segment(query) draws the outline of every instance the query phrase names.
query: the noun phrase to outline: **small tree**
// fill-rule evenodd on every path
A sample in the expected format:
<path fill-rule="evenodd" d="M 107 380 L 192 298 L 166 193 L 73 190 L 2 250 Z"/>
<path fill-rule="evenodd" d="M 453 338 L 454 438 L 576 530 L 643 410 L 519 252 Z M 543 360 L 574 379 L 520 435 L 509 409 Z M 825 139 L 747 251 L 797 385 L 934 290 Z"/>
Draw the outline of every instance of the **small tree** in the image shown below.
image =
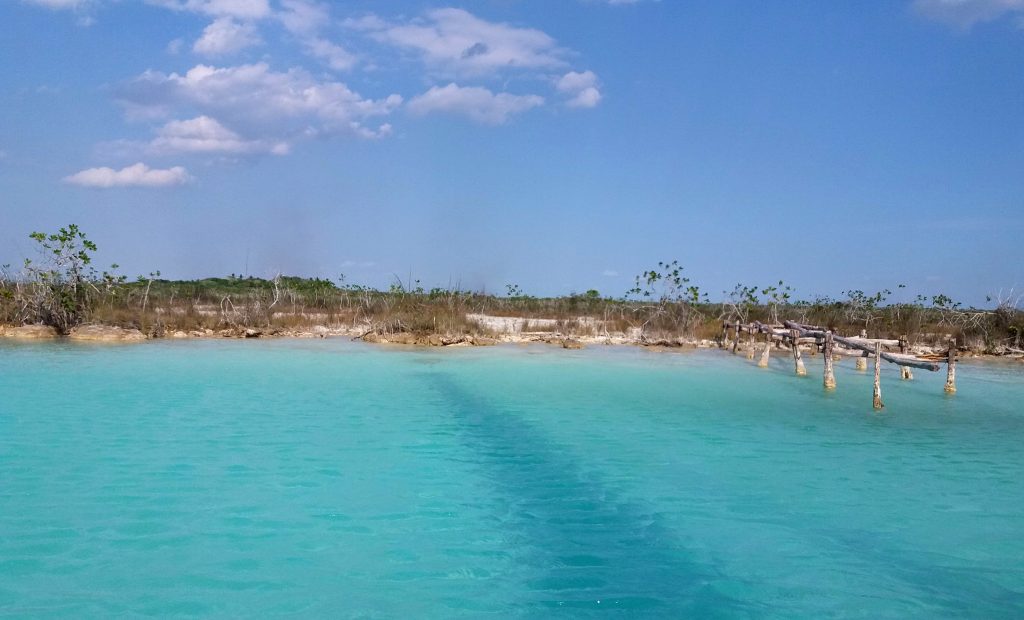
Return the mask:
<path fill-rule="evenodd" d="M 98 249 L 74 223 L 60 229 L 57 233 L 48 235 L 40 232 L 33 232 L 29 237 L 36 242 L 40 257 L 38 262 L 25 259 L 25 270 L 33 286 L 29 307 L 34 315 L 35 320 L 54 327 L 64 335 L 86 319 L 90 306 L 90 290 L 96 277 L 95 269 L 91 266 L 92 254 Z"/>
<path fill-rule="evenodd" d="M 685 331 L 689 331 L 694 323 L 702 316 L 695 306 L 702 301 L 707 302 L 707 295 L 701 293 L 699 287 L 690 284 L 690 279 L 683 275 L 684 268 L 676 261 L 659 262 L 656 269 L 645 271 L 635 277 L 635 286 L 626 292 L 626 299 L 632 296 L 645 303 L 636 309 L 647 317 L 640 326 L 641 339 L 644 337 L 649 325 L 655 322 L 674 324 L 681 327 Z"/>
<path fill-rule="evenodd" d="M 785 285 L 783 281 L 779 280 L 777 286 L 769 286 L 761 290 L 761 294 L 765 297 L 769 312 L 769 319 L 772 324 L 779 324 L 779 310 L 788 306 L 792 298 L 793 289 L 789 286 Z"/>
<path fill-rule="evenodd" d="M 730 316 L 739 322 L 744 323 L 749 322 L 751 311 L 757 307 L 759 303 L 758 293 L 758 286 L 746 286 L 739 282 L 731 292 L 726 292 L 726 300 L 724 304 L 727 313 L 726 316 Z"/>

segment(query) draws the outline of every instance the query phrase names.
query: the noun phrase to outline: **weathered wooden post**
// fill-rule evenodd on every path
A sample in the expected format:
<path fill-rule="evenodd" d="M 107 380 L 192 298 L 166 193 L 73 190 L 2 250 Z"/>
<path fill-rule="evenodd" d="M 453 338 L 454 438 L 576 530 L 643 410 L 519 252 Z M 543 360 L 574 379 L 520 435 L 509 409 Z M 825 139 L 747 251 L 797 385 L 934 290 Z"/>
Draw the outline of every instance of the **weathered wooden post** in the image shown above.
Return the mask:
<path fill-rule="evenodd" d="M 792 343 L 792 348 L 795 367 L 795 371 L 798 376 L 803 376 L 807 374 L 806 368 L 802 359 L 799 347 L 799 334 L 798 330 L 792 329 L 790 332 Z"/>
<path fill-rule="evenodd" d="M 861 371 L 867 371 L 867 360 L 864 356 L 856 358 L 855 362 L 855 366 L 856 370 Z M 861 330 L 860 335 L 862 339 L 867 339 L 867 334 L 866 330 Z"/>
<path fill-rule="evenodd" d="M 773 335 L 770 331 L 766 333 L 766 341 L 757 366 L 763 368 L 768 368 L 771 347 L 773 343 Z"/>
<path fill-rule="evenodd" d="M 833 364 L 833 354 L 834 346 L 833 335 L 831 331 L 827 331 L 825 335 L 824 349 L 823 353 L 824 359 L 824 376 L 823 383 L 826 390 L 835 389 L 836 385 Z"/>
<path fill-rule="evenodd" d="M 737 320 L 733 327 L 734 327 L 734 335 L 735 337 L 733 342 L 732 351 L 733 355 L 737 353 L 740 340 L 741 328 L 739 321 Z"/>
<path fill-rule="evenodd" d="M 753 360 L 754 354 L 754 350 L 756 346 L 756 337 L 754 329 L 754 325 L 751 323 L 748 327 L 750 336 L 750 340 L 749 347 L 747 355 L 747 360 Z"/>
<path fill-rule="evenodd" d="M 884 408 L 884 405 L 881 398 L 880 379 L 881 357 L 881 343 L 877 342 L 875 344 L 874 363 L 874 375 L 873 398 L 873 408 L 877 410 Z"/>
<path fill-rule="evenodd" d="M 909 353 L 909 342 L 906 335 L 902 335 L 900 338 L 900 353 L 905 355 Z M 913 378 L 912 372 L 910 366 L 900 366 L 901 375 L 901 379 L 906 380 L 912 380 Z"/>
<path fill-rule="evenodd" d="M 957 391 L 955 383 L 956 363 L 956 356 L 957 352 L 956 347 L 956 341 L 955 338 L 950 340 L 947 356 L 947 379 L 943 390 L 947 393 L 954 393 Z"/>

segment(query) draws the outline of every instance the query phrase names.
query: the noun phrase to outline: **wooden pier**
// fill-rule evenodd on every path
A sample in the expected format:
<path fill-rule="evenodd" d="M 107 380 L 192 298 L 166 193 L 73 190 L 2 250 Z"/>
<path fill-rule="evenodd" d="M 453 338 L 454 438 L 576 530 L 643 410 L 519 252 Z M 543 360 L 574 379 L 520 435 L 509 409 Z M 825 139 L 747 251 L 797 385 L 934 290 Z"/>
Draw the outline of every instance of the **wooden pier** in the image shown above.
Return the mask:
<path fill-rule="evenodd" d="M 783 347 L 788 346 L 792 354 L 796 374 L 802 376 L 807 374 L 801 353 L 801 345 L 808 345 L 821 352 L 824 358 L 823 385 L 826 390 L 834 390 L 836 386 L 834 363 L 843 357 L 855 357 L 857 370 L 867 371 L 867 360 L 872 358 L 874 366 L 873 405 L 875 410 L 884 408 L 881 392 L 881 366 L 883 361 L 899 366 L 901 379 L 913 380 L 912 367 L 937 373 L 941 368 L 940 363 L 945 362 L 947 369 L 947 378 L 944 391 L 951 394 L 956 392 L 955 378 L 957 355 L 955 340 L 950 341 L 948 349 L 944 354 L 915 356 L 909 353 L 909 343 L 906 336 L 896 339 L 868 338 L 865 331 L 854 337 L 841 336 L 825 328 L 801 324 L 793 321 L 785 321 L 780 325 L 769 325 L 756 321 L 751 323 L 723 322 L 721 347 L 726 348 L 730 330 L 732 334 L 732 353 L 738 353 L 743 334 L 749 334 L 748 359 L 754 359 L 757 337 L 764 335 L 764 342 L 757 365 L 763 368 L 768 366 L 772 349 L 776 343 Z"/>

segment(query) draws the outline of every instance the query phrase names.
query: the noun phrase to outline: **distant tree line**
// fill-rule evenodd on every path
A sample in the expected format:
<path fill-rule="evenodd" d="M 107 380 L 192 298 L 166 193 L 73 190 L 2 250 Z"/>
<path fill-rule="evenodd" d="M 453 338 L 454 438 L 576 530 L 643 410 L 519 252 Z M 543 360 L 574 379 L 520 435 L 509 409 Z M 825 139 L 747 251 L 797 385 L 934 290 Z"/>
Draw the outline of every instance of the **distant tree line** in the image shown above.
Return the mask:
<path fill-rule="evenodd" d="M 944 294 L 918 295 L 910 302 L 891 303 L 892 291 L 847 290 L 839 297 L 798 298 L 793 288 L 780 280 L 767 286 L 738 284 L 718 301 L 692 281 L 678 261 L 664 261 L 636 276 L 633 287 L 620 296 L 603 296 L 596 290 L 556 297 L 534 297 L 510 282 L 502 296 L 453 287 L 425 289 L 418 280 L 395 278 L 387 290 L 347 283 L 343 274 L 335 280 L 279 275 L 270 279 L 237 275 L 186 281 L 164 279 L 158 270 L 129 280 L 115 264 L 102 271 L 93 266 L 97 246 L 74 223 L 51 234 L 35 232 L 30 235 L 38 250 L 36 258 L 26 259 L 17 273 L 6 264 L 0 272 L 0 324 L 46 324 L 66 334 L 81 323 L 92 322 L 137 328 L 159 338 L 167 331 L 258 327 L 285 329 L 316 325 L 369 325 L 378 330 L 423 333 L 474 333 L 483 329 L 465 316 L 471 313 L 557 320 L 543 327 L 571 335 L 631 334 L 641 340 L 718 337 L 722 320 L 777 323 L 787 318 L 853 334 L 865 329 L 870 335 L 937 341 L 952 335 L 978 349 L 993 352 L 1021 350 L 1024 314 L 1019 308 L 1020 297 L 1005 293 L 990 299 L 991 309 L 967 307 Z"/>

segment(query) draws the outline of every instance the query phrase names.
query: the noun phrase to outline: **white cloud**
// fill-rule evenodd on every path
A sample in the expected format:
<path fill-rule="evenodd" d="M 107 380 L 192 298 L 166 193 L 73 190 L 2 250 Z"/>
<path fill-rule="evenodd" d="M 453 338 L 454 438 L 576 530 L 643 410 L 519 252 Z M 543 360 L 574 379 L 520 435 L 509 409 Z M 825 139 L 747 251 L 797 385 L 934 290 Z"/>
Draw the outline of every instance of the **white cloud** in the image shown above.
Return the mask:
<path fill-rule="evenodd" d="M 556 83 L 556 87 L 560 92 L 575 93 L 597 84 L 597 76 L 590 70 L 582 72 L 570 71 L 558 79 Z"/>
<path fill-rule="evenodd" d="M 596 74 L 590 70 L 582 72 L 568 72 L 556 81 L 556 90 L 571 97 L 565 104 L 570 107 L 583 108 L 591 108 L 597 106 L 602 97 L 598 85 L 598 80 Z"/>
<path fill-rule="evenodd" d="M 279 155 L 285 155 L 291 150 L 287 142 L 269 142 L 261 140 L 246 140 L 214 119 L 207 116 L 201 116 L 188 120 L 178 120 L 170 121 L 158 130 L 157 136 L 149 145 L 150 150 L 157 154 L 180 153 L 219 153 L 242 154 L 273 153 Z"/>
<path fill-rule="evenodd" d="M 1019 15 L 1024 13 L 1024 0 L 914 0 L 913 6 L 916 11 L 929 18 L 947 23 L 956 27 L 967 29 L 978 23 L 996 20 L 1009 15 Z"/>
<path fill-rule="evenodd" d="M 240 23 L 229 17 L 220 17 L 207 26 L 200 38 L 193 44 L 193 52 L 208 56 L 217 56 L 235 53 L 250 46 L 258 45 L 262 43 L 254 25 L 250 23 Z"/>
<path fill-rule="evenodd" d="M 417 52 L 427 64 L 436 69 L 460 75 L 485 75 L 508 69 L 538 69 L 564 66 L 564 50 L 560 49 L 553 38 L 539 30 L 485 21 L 462 9 L 445 8 L 428 11 L 424 19 L 399 24 L 389 23 L 373 15 L 345 22 L 349 27 L 367 32 L 374 39 L 397 47 Z"/>
<path fill-rule="evenodd" d="M 365 99 L 341 82 L 318 80 L 302 69 L 294 68 L 284 72 L 273 72 L 265 63 L 220 68 L 198 64 L 183 75 L 148 71 L 119 89 L 118 98 L 131 117 L 156 118 L 169 116 L 176 110 L 185 109 L 218 119 L 244 134 L 260 139 L 298 134 L 323 135 L 334 133 L 365 134 L 362 123 L 368 118 L 387 115 L 402 103 L 402 97 L 395 94 L 379 100 Z"/>
<path fill-rule="evenodd" d="M 149 4 L 179 11 L 193 12 L 218 17 L 224 16 L 242 19 L 261 19 L 271 15 L 271 9 L 268 0 L 145 0 Z"/>
<path fill-rule="evenodd" d="M 566 103 L 567 106 L 575 108 L 592 108 L 598 105 L 602 98 L 600 91 L 594 87 L 588 87 L 580 92 Z"/>
<path fill-rule="evenodd" d="M 102 188 L 123 187 L 165 187 L 179 185 L 188 182 L 191 178 L 183 167 L 178 166 L 167 169 L 153 169 L 140 162 L 120 170 L 104 167 L 86 169 L 64 178 L 63 182 L 84 187 Z"/>
<path fill-rule="evenodd" d="M 544 98 L 536 95 L 514 95 L 507 93 L 496 94 L 484 87 L 461 87 L 454 83 L 441 87 L 434 86 L 426 92 L 413 98 L 408 105 L 409 110 L 416 114 L 425 114 L 433 112 L 446 112 L 466 115 L 477 122 L 495 125 L 505 123 L 511 115 L 523 112 L 544 104 Z"/>

